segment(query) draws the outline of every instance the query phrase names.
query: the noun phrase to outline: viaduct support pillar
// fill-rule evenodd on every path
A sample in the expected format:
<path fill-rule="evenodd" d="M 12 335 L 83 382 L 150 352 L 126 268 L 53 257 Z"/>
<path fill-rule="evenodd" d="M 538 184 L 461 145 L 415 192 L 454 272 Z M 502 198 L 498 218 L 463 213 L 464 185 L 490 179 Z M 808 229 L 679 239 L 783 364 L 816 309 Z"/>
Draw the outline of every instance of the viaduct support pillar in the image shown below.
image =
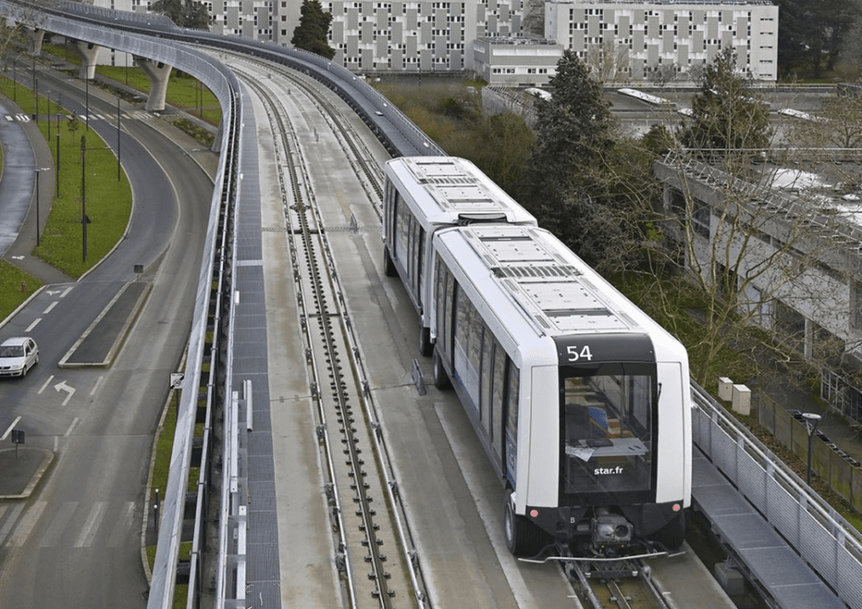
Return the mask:
<path fill-rule="evenodd" d="M 82 41 L 75 41 L 73 47 L 81 59 L 81 64 L 79 72 L 79 77 L 83 80 L 93 80 L 95 76 L 96 58 L 99 49 L 98 45 Z"/>
<path fill-rule="evenodd" d="M 41 29 L 37 28 L 33 30 L 31 35 L 32 45 L 30 53 L 34 56 L 38 57 L 41 53 L 41 47 L 44 39 L 45 31 Z"/>
<path fill-rule="evenodd" d="M 145 58 L 136 57 L 135 60 L 136 65 L 142 68 L 149 78 L 150 82 L 150 92 L 146 104 L 146 110 L 151 112 L 164 110 L 168 81 L 172 66 L 160 62 L 156 62 Z"/>

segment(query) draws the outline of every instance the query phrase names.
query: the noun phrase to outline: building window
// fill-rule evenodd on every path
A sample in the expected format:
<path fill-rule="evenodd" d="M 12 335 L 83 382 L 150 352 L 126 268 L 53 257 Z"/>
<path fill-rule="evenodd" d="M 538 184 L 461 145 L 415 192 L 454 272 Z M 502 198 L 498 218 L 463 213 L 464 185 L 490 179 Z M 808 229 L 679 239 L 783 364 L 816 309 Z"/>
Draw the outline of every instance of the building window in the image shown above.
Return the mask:
<path fill-rule="evenodd" d="M 858 281 L 854 281 L 852 287 L 852 292 L 850 306 L 851 308 L 849 317 L 851 326 L 854 329 L 862 329 L 862 282 Z"/>
<path fill-rule="evenodd" d="M 692 226 L 695 232 L 707 238 L 710 238 L 710 210 L 707 204 L 701 201 L 693 200 L 692 218 Z"/>

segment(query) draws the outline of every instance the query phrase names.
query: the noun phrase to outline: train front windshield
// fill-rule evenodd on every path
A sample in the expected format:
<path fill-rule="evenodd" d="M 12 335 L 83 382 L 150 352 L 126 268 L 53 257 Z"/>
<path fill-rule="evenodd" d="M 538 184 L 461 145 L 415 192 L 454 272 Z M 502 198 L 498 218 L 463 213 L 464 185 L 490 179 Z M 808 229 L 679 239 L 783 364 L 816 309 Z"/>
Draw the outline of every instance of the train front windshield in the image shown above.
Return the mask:
<path fill-rule="evenodd" d="M 595 504 L 607 500 L 607 494 L 627 494 L 630 500 L 649 500 L 652 496 L 657 393 L 656 386 L 656 369 L 653 364 L 637 363 L 605 363 L 592 366 L 560 366 L 561 439 L 561 500 L 570 505 Z"/>

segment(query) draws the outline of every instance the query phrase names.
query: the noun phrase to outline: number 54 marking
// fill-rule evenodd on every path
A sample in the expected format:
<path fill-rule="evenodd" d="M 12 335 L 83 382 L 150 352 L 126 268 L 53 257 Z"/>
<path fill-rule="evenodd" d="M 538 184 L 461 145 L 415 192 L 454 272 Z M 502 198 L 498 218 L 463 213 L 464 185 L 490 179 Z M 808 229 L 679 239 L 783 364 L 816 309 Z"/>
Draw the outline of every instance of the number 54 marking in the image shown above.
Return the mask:
<path fill-rule="evenodd" d="M 587 345 L 580 347 L 573 345 L 567 346 L 568 361 L 575 362 L 583 359 L 588 361 L 592 361 L 592 354 L 589 345 Z"/>

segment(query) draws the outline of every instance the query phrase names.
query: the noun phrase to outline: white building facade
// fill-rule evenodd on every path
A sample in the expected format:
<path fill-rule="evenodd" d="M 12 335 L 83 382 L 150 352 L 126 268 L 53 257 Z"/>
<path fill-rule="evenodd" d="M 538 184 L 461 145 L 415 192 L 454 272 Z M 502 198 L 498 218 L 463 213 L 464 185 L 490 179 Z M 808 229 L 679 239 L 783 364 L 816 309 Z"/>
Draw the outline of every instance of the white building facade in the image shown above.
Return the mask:
<path fill-rule="evenodd" d="M 503 0 L 395 1 L 377 2 L 366 0 L 334 0 L 322 2 L 323 7 L 333 15 L 329 44 L 337 51 L 334 60 L 351 70 L 377 72 L 408 72 L 461 71 L 468 67 L 471 43 L 479 37 L 509 36 L 520 31 L 524 0 Z"/>
<path fill-rule="evenodd" d="M 513 37 L 505 38 L 478 38 L 472 45 L 472 55 L 467 66 L 489 84 L 516 87 L 530 87 L 546 85 L 551 77 L 556 74 L 556 68 L 563 51 L 562 46 L 552 41 Z"/>
<path fill-rule="evenodd" d="M 699 71 L 726 47 L 735 50 L 739 69 L 759 81 L 775 82 L 777 75 L 778 7 L 767 0 L 728 0 L 715 2 L 572 0 L 551 0 L 545 3 L 544 41 L 525 42 L 522 31 L 526 0 L 321 0 L 322 7 L 333 14 L 329 42 L 336 52 L 334 61 L 355 72 L 455 72 L 472 69 L 491 82 L 540 85 L 546 81 L 549 41 L 571 50 L 596 70 L 604 82 L 694 81 Z M 211 31 L 289 46 L 300 17 L 301 0 L 204 0 L 212 19 Z M 95 0 L 97 4 L 123 10 L 148 11 L 151 0 Z M 510 78 L 527 72 L 530 78 Z"/>
<path fill-rule="evenodd" d="M 646 81 L 659 79 L 690 81 L 704 65 L 710 63 L 723 49 L 732 48 L 736 53 L 738 68 L 760 82 L 777 80 L 778 7 L 765 0 L 686 3 L 672 0 L 653 2 L 566 0 L 551 0 L 545 4 L 545 36 L 572 50 L 584 61 L 600 69 L 604 81 Z"/>

